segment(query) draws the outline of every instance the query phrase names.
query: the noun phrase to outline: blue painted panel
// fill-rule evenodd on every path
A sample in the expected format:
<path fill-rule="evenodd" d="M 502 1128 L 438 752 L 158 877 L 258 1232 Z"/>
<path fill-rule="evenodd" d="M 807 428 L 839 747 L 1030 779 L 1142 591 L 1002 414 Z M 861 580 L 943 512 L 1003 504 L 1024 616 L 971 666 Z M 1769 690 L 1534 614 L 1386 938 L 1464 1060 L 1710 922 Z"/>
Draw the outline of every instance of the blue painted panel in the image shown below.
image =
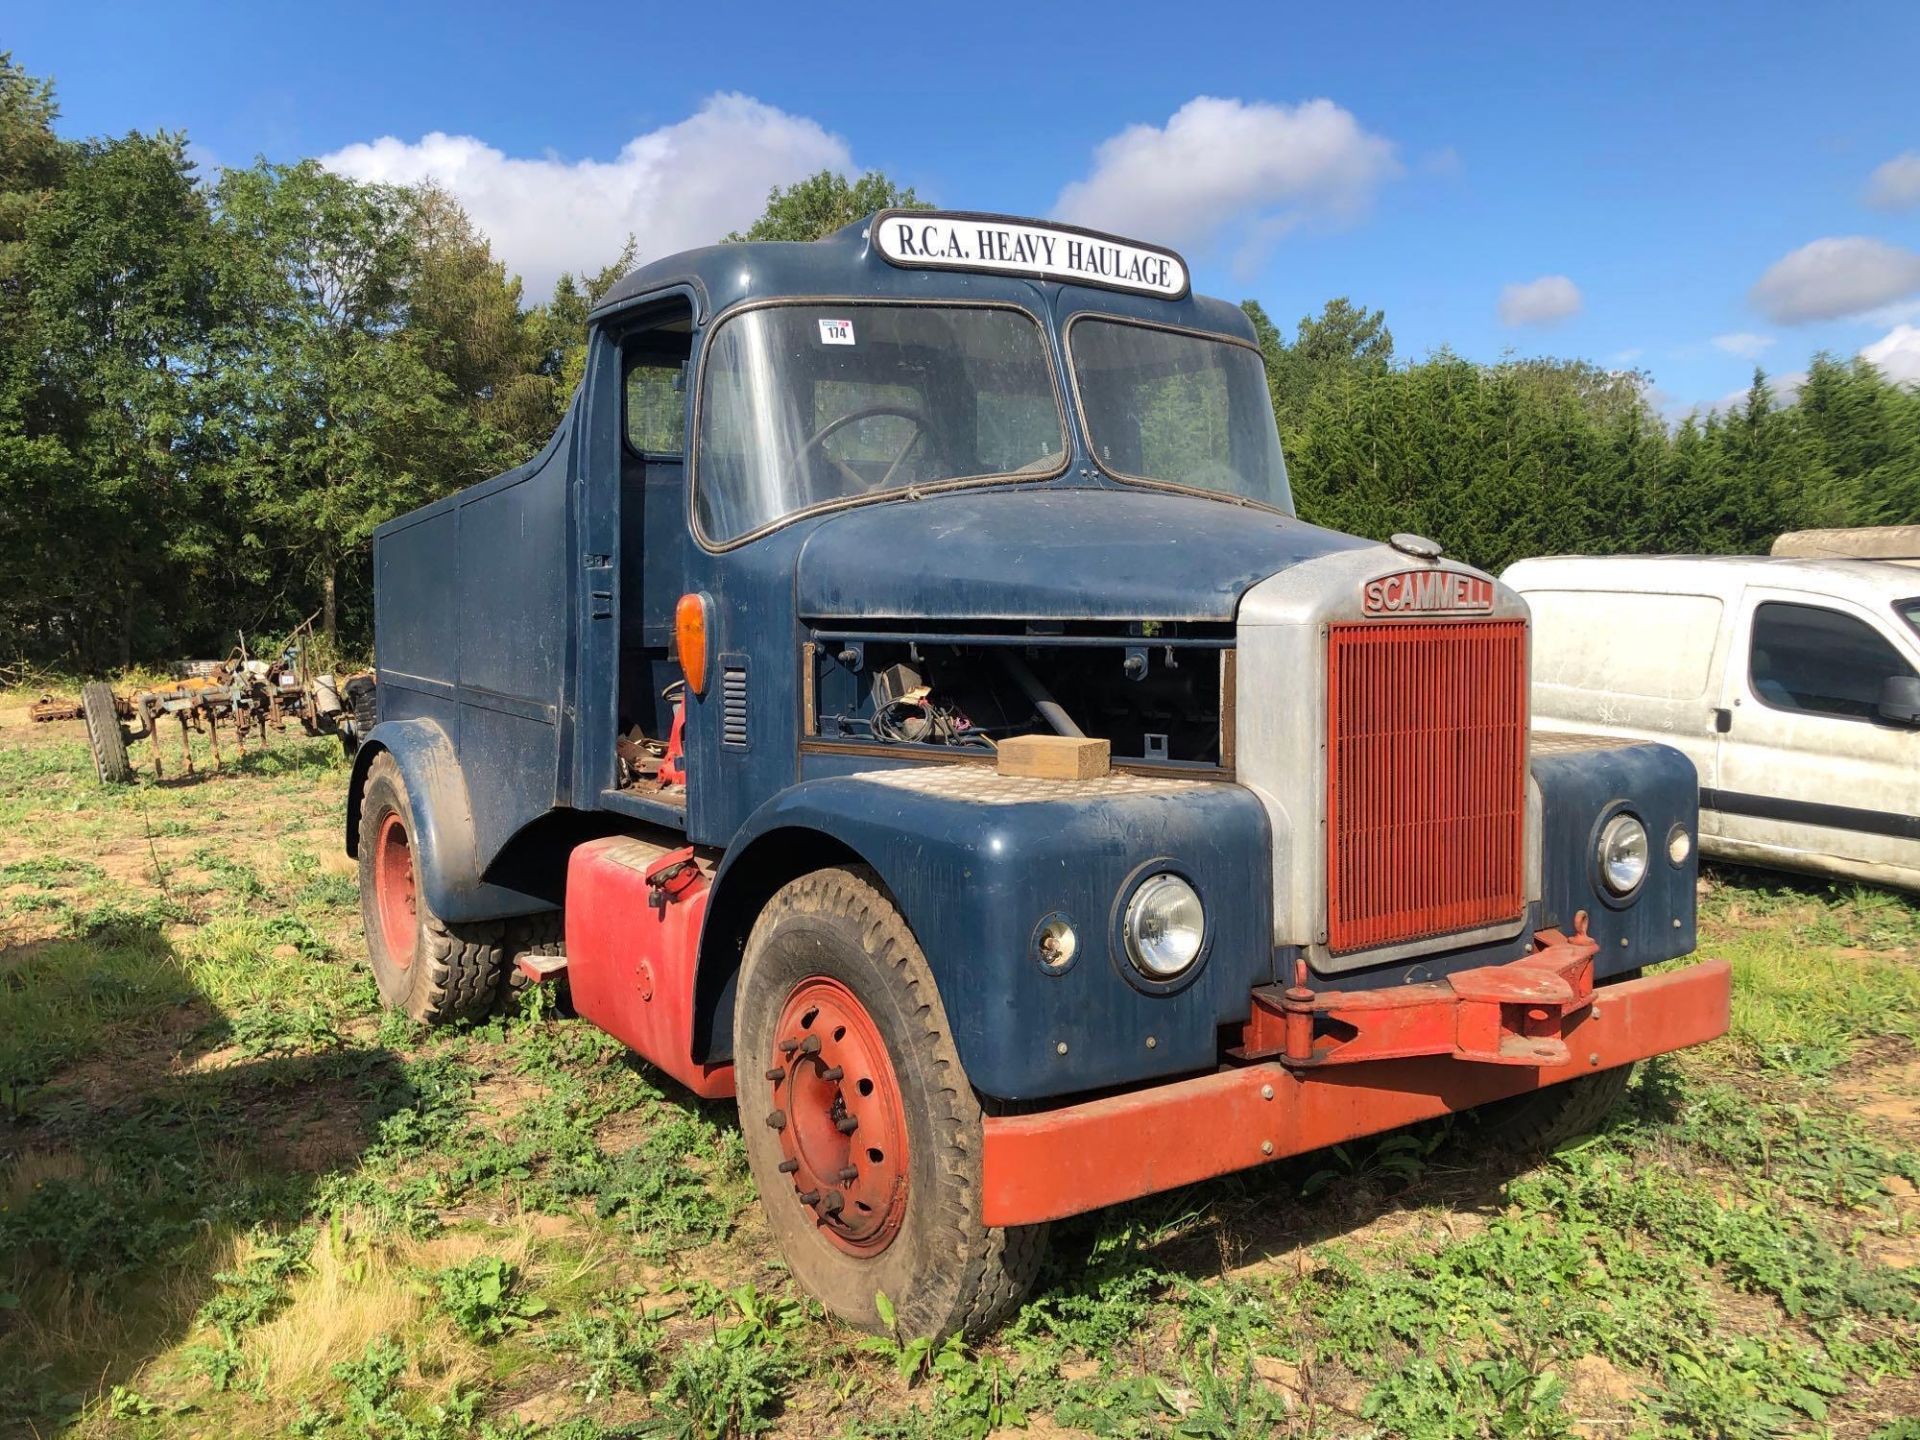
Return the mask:
<path fill-rule="evenodd" d="M 479 918 L 526 908 L 522 899 L 482 885 L 478 877 L 515 832 L 552 809 L 564 792 L 559 786 L 568 640 L 567 585 L 568 424 L 532 463 L 381 526 L 375 535 L 376 661 L 383 721 L 430 720 L 444 740 L 444 763 L 463 774 L 461 793 L 479 796 L 479 803 L 460 802 L 472 858 L 435 876 L 436 907 L 445 918 Z M 416 805 L 441 803 L 416 797 Z"/>
<path fill-rule="evenodd" d="M 1208 620 L 1231 621 L 1245 591 L 1259 581 L 1312 557 L 1373 543 L 1228 501 L 1134 489 L 1054 487 L 986 488 L 858 508 L 830 517 L 816 527 L 800 556 L 797 584 L 800 613 L 807 618 L 917 617 Z"/>
<path fill-rule="evenodd" d="M 395 677 L 414 676 L 451 684 L 456 678 L 458 611 L 448 603 L 449 558 L 457 552 L 458 513 L 449 506 L 409 524 L 400 521 L 378 533 L 375 542 L 375 609 L 376 651 L 383 706 Z"/>
<path fill-rule="evenodd" d="M 1691 953 L 1697 943 L 1695 921 L 1698 862 L 1698 776 L 1684 754 L 1665 745 L 1645 744 L 1541 756 L 1533 766 L 1544 793 L 1543 910 L 1547 924 L 1567 928 L 1580 908 L 1590 912 L 1590 930 L 1601 945 L 1596 965 L 1603 976 Z M 1651 845 L 1648 879 L 1627 903 L 1615 901 L 1601 884 L 1593 859 L 1601 821 L 1623 805 L 1637 815 L 1647 828 Z M 1675 823 L 1684 824 L 1696 843 L 1685 864 L 1674 867 L 1666 857 L 1666 835 Z"/>
<path fill-rule="evenodd" d="M 1217 1062 L 1220 1025 L 1247 1019 L 1250 988 L 1271 979 L 1268 831 L 1264 810 L 1247 790 L 1227 783 L 1194 785 L 1175 792 L 991 806 L 846 778 L 811 780 L 781 795 L 755 816 L 742 840 L 792 826 L 831 834 L 861 854 L 882 877 L 928 955 L 969 1079 L 986 1093 L 1008 1099 L 1037 1099 L 1209 1069 Z M 1200 889 L 1210 917 L 1207 957 L 1191 983 L 1171 994 L 1147 994 L 1125 978 L 1126 961 L 1112 939 L 1117 912 L 1139 867 L 1157 857 L 1171 861 Z M 1055 911 L 1069 915 L 1081 938 L 1081 955 L 1063 975 L 1049 975 L 1031 957 L 1032 932 Z M 731 1021 L 723 1010 L 709 1039 L 724 1043 Z M 715 905 L 724 904 L 727 873 L 722 869 Z"/>
<path fill-rule="evenodd" d="M 565 613 L 565 457 L 553 456 L 518 483 L 472 500 L 459 509 L 460 547 L 456 587 L 460 642 L 459 681 L 461 685 L 552 707 L 559 704 L 565 630 L 554 622 Z"/>

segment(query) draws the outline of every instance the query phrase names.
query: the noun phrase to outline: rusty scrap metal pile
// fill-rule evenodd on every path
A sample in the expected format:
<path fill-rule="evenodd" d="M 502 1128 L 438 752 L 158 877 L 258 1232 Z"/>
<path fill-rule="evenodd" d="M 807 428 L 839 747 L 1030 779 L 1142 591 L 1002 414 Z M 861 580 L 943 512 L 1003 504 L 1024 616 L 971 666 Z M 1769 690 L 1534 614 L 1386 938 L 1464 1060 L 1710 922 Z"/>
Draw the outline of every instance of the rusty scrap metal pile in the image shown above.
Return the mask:
<path fill-rule="evenodd" d="M 122 696 L 100 681 L 85 685 L 77 702 L 46 695 L 29 710 L 33 721 L 84 719 L 99 779 L 108 784 L 129 783 L 133 773 L 129 743 L 149 739 L 153 777 L 165 778 L 162 744 L 169 717 L 176 723 L 183 774 L 195 774 L 191 736 L 206 736 L 216 772 L 223 763 L 221 732 L 225 728 L 238 757 L 244 757 L 251 737 L 258 748 L 267 745 L 270 729 L 284 730 L 294 720 L 308 736 L 337 735 L 350 752 L 374 720 L 374 683 L 371 673 L 358 673 L 339 682 L 331 673 L 315 673 L 308 660 L 312 642 L 311 625 L 301 625 L 274 661 L 249 657 L 243 647 L 225 661 L 188 662 L 173 683 Z"/>

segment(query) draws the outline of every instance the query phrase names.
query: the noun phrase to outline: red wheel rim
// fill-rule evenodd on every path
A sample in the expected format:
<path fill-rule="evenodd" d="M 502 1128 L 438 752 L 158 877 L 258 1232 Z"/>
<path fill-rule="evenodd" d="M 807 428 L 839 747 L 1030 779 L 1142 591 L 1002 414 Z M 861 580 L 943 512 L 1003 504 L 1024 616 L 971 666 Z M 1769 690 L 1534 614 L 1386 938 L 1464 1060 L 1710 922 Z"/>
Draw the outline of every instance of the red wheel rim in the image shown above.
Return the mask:
<path fill-rule="evenodd" d="M 399 814 L 390 812 L 383 819 L 375 842 L 374 869 L 375 897 L 384 946 L 391 962 L 399 969 L 409 966 L 413 957 L 417 927 L 415 881 L 410 846 L 404 822 Z"/>
<path fill-rule="evenodd" d="M 776 1030 L 768 1078 L 773 1083 L 774 1107 L 767 1120 L 778 1132 L 784 1162 L 797 1201 L 811 1211 L 821 1234 L 840 1249 L 856 1255 L 875 1255 L 892 1243 L 904 1219 L 910 1172 L 905 1110 L 891 1060 L 877 1026 L 852 991 L 835 979 L 814 976 L 795 987 L 784 1004 Z"/>

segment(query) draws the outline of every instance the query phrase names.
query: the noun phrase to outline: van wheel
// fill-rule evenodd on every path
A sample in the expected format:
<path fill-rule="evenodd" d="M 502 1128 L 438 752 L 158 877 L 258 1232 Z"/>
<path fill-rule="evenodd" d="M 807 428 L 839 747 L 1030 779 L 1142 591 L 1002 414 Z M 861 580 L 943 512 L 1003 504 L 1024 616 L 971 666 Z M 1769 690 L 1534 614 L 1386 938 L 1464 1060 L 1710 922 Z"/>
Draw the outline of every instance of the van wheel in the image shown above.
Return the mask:
<path fill-rule="evenodd" d="M 1480 1122 L 1480 1136 L 1506 1148 L 1525 1152 L 1546 1151 L 1575 1138 L 1593 1133 L 1620 1102 L 1631 1080 L 1633 1065 L 1623 1065 L 1482 1106 L 1475 1113 Z"/>
<path fill-rule="evenodd" d="M 983 1109 L 962 1067 L 931 971 L 911 932 L 869 869 L 825 869 L 792 882 L 775 895 L 752 928 L 739 977 L 733 1031 L 737 1095 L 748 1158 L 770 1227 L 797 1281 L 832 1313 L 865 1330 L 886 1330 L 875 1296 L 885 1293 L 901 1336 L 934 1336 L 990 1328 L 1022 1299 L 1043 1258 L 1047 1227 L 989 1228 L 980 1222 Z"/>
<path fill-rule="evenodd" d="M 362 914 L 375 978 L 384 1003 L 430 1025 L 483 1013 L 492 1001 L 504 962 L 504 926 L 498 922 L 455 924 L 441 920 L 425 902 L 411 838 L 415 832 L 414 812 L 400 770 L 388 753 L 375 756 L 368 772 L 359 818 L 358 855 Z"/>

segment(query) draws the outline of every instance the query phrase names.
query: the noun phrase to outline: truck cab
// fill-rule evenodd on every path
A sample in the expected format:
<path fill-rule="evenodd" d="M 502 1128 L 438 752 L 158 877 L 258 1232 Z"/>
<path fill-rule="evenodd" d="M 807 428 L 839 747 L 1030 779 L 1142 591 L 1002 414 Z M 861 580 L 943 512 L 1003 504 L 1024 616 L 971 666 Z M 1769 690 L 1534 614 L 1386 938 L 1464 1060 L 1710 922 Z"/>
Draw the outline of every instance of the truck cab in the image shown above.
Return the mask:
<path fill-rule="evenodd" d="M 1657 744 L 1533 737 L 1528 718 L 1528 611 L 1516 592 L 1413 535 L 1376 544 L 1295 517 L 1260 353 L 1238 307 L 1192 294 L 1183 258 L 1159 246 L 1011 216 L 893 210 L 814 243 L 727 244 L 658 260 L 623 279 L 592 313 L 586 379 L 552 442 L 527 465 L 385 524 L 374 539 L 379 716 L 356 756 L 346 830 L 382 996 L 425 1021 L 481 1010 L 517 978 L 566 984 L 576 1011 L 703 1096 L 734 1095 L 768 1220 L 800 1283 L 853 1324 L 879 1325 L 878 1292 L 912 1332 L 981 1327 L 1019 1299 L 1050 1220 L 1449 1111 L 1489 1105 L 1522 1135 L 1598 1121 L 1637 1059 L 1721 1034 L 1728 1014 L 1724 965 L 1641 974 L 1694 948 L 1696 784 L 1686 757 Z"/>

